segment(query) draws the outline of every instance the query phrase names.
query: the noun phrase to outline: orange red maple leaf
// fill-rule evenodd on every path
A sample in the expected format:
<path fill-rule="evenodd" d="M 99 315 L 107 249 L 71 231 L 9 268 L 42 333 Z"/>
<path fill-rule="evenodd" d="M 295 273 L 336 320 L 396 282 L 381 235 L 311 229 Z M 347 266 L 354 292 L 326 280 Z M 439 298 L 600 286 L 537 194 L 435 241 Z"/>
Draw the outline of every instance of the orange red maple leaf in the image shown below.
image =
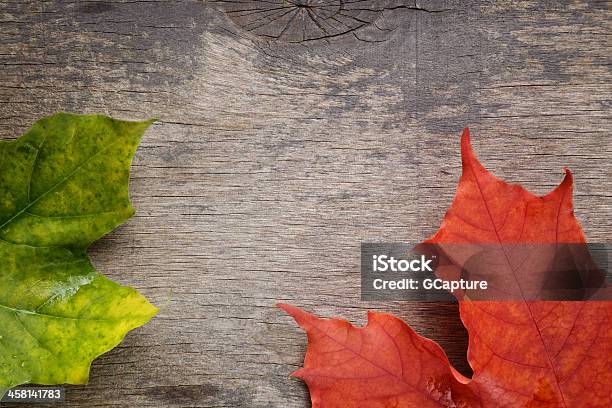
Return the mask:
<path fill-rule="evenodd" d="M 451 366 L 442 349 L 434 342 L 418 335 L 400 319 L 384 313 L 368 313 L 368 325 L 358 329 L 342 319 L 322 319 L 293 306 L 279 305 L 308 333 L 308 347 L 303 368 L 294 373 L 308 384 L 314 408 L 497 407 L 562 408 L 612 407 L 612 301 L 473 301 L 464 299 L 459 302 L 461 318 L 469 334 L 468 360 L 474 373 L 471 379 L 465 378 Z M 538 198 L 519 185 L 511 185 L 494 177 L 477 160 L 471 148 L 469 132 L 465 129 L 461 141 L 462 164 L 463 170 L 455 198 L 438 232 L 426 244 L 497 244 L 505 251 L 506 245 L 520 243 L 548 244 L 561 243 L 586 243 L 585 237 L 573 212 L 572 199 L 572 173 L 567 169 L 563 182 L 549 194 Z"/>

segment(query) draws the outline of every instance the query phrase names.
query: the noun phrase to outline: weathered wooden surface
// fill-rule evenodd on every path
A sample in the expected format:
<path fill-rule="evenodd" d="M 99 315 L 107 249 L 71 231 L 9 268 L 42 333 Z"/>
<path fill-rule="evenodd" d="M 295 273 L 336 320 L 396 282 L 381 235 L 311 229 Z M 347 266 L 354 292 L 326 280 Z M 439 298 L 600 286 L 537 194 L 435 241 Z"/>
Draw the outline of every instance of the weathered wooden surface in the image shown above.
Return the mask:
<path fill-rule="evenodd" d="M 126 119 L 160 118 L 146 135 L 134 163 L 131 190 L 137 216 L 94 246 L 90 252 L 99 270 L 140 290 L 162 308 L 160 315 L 94 364 L 90 385 L 69 387 L 66 406 L 235 407 L 309 407 L 306 387 L 288 375 L 301 364 L 306 342 L 304 334 L 272 305 L 282 300 L 325 316 L 338 315 L 363 324 L 366 308 L 397 313 L 421 333 L 438 340 L 464 373 L 466 340 L 454 306 L 441 304 L 364 303 L 359 300 L 359 242 L 364 241 L 419 241 L 434 232 L 451 201 L 460 170 L 458 136 L 463 126 L 471 126 L 475 148 L 485 165 L 501 176 L 543 194 L 561 180 L 563 165 L 574 170 L 576 211 L 591 242 L 610 242 L 612 226 L 612 180 L 610 39 L 611 19 L 608 2 L 531 1 L 527 2 L 435 2 L 357 1 L 341 6 L 334 1 L 314 1 L 310 11 L 287 2 L 117 1 L 0 1 L 0 138 L 16 138 L 38 118 L 56 111 L 103 113 Z M 276 2 L 289 14 L 280 17 L 269 11 Z"/>

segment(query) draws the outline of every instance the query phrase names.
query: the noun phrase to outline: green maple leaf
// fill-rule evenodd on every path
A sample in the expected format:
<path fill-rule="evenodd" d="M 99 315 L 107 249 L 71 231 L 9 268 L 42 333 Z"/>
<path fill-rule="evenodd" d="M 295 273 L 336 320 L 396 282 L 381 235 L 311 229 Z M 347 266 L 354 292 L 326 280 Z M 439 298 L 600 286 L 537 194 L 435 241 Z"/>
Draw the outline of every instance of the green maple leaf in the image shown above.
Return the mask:
<path fill-rule="evenodd" d="M 128 194 L 130 164 L 143 133 L 152 122 L 127 122 L 96 115 L 76 115 L 60 113 L 40 120 L 24 136 L 12 141 L 0 141 L 0 399 L 9 388 L 25 383 L 52 384 L 68 383 L 77 384 L 87 383 L 91 361 L 116 346 L 130 330 L 143 325 L 157 313 L 157 309 L 133 289 L 113 282 L 96 271 L 86 253 L 87 247 L 122 223 L 134 213 Z"/>

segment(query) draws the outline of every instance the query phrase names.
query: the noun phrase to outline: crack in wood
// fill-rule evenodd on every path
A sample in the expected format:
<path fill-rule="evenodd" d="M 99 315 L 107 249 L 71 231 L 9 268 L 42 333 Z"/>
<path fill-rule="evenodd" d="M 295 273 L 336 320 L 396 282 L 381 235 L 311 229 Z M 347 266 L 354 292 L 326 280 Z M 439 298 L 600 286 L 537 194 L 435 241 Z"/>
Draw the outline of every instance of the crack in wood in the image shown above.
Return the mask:
<path fill-rule="evenodd" d="M 405 9 L 427 12 L 443 12 L 449 10 L 430 10 L 420 7 L 416 2 L 409 4 L 397 4 L 397 1 L 379 0 L 271 0 L 261 1 L 239 0 L 214 0 L 209 2 L 215 5 L 222 11 L 240 28 L 258 37 L 272 41 L 291 43 L 303 43 L 322 40 L 327 41 L 348 35 L 365 42 L 380 42 L 385 40 L 394 29 L 386 27 L 381 22 L 389 17 L 384 13 Z M 373 31 L 367 36 L 360 36 L 357 32 L 369 28 Z"/>

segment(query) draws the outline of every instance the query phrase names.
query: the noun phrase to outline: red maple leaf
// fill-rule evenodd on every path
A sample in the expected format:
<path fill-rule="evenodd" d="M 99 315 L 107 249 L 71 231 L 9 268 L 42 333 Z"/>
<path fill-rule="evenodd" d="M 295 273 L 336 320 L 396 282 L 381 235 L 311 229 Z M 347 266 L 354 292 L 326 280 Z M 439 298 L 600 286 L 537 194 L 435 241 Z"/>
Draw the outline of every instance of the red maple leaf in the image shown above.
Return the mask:
<path fill-rule="evenodd" d="M 469 334 L 468 360 L 474 372 L 472 379 L 465 378 L 451 366 L 442 349 L 434 342 L 418 335 L 404 322 L 388 314 L 368 313 L 368 325 L 359 329 L 342 319 L 322 319 L 290 305 L 279 305 L 308 333 L 308 347 L 303 368 L 293 374 L 308 383 L 314 408 L 356 407 L 379 408 L 420 407 L 520 407 L 539 408 L 612 407 L 612 301 L 472 301 L 463 299 L 459 303 L 461 318 Z M 469 133 L 465 128 L 461 143 L 463 171 L 454 201 L 437 233 L 426 244 L 499 244 L 507 258 L 506 245 L 520 243 L 547 244 L 568 243 L 579 244 L 587 242 L 572 209 L 572 174 L 568 169 L 563 181 L 553 192 L 541 197 L 535 196 L 519 185 L 511 185 L 494 177 L 478 162 L 471 148 Z M 505 273 L 512 273 L 513 267 L 509 265 Z"/>

